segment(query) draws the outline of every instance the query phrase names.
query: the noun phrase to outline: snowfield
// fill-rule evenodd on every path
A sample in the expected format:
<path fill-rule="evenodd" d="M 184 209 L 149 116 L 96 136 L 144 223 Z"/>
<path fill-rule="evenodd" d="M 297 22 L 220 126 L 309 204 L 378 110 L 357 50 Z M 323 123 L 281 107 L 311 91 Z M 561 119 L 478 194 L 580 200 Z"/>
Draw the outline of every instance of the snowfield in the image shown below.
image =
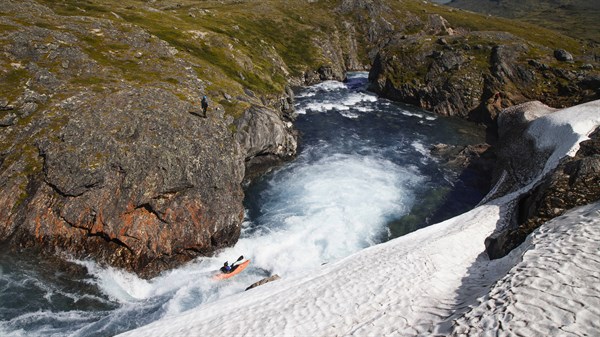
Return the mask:
<path fill-rule="evenodd" d="M 322 266 L 316 273 L 279 280 L 187 311 L 179 315 L 169 316 L 139 329 L 127 332 L 123 336 L 401 336 L 428 335 L 512 335 L 543 336 L 558 335 L 571 336 L 598 335 L 600 326 L 600 202 L 576 209 L 547 223 L 532 234 L 525 243 L 502 259 L 489 261 L 484 249 L 484 239 L 496 229 L 505 226 L 507 213 L 519 194 L 531 189 L 535 180 L 519 191 L 487 203 L 459 216 L 388 242 L 363 250 L 340 261 Z M 554 151 L 545 166 L 544 174 L 554 168 L 562 157 L 574 154 L 582 140 L 600 124 L 600 100 L 559 111 L 536 119 L 529 128 L 529 134 L 535 137 L 539 148 Z"/>

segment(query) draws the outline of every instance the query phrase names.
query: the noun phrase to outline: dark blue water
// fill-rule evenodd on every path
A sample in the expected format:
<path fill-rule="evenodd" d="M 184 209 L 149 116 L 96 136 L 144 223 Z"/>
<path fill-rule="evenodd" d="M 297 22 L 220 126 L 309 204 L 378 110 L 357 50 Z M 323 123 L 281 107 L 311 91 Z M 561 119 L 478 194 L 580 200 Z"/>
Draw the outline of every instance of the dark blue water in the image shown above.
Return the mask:
<path fill-rule="evenodd" d="M 470 182 L 476 174 L 461 174 L 443 165 L 429 153 L 429 147 L 438 143 L 461 145 L 480 142 L 483 138 L 483 130 L 457 119 L 436 117 L 422 110 L 380 99 L 365 91 L 366 77 L 364 73 L 351 75 L 346 83 L 328 82 L 298 91 L 296 108 L 299 114 L 296 124 L 301 134 L 298 158 L 272 171 L 249 186 L 246 199 L 247 217 L 241 238 L 235 246 L 224 250 L 215 257 L 198 259 L 180 268 L 166 272 L 153 280 L 142 280 L 131 274 L 111 268 L 103 268 L 90 261 L 78 261 L 74 264 L 62 264 L 27 253 L 15 254 L 0 248 L 0 336 L 111 336 L 190 309 L 241 292 L 250 284 L 275 272 L 284 278 L 294 274 L 310 272 L 325 263 L 340 259 L 363 249 L 468 210 L 484 196 Z M 216 282 L 210 278 L 224 260 L 233 260 L 241 254 L 252 260 L 250 268 L 227 282 Z"/>

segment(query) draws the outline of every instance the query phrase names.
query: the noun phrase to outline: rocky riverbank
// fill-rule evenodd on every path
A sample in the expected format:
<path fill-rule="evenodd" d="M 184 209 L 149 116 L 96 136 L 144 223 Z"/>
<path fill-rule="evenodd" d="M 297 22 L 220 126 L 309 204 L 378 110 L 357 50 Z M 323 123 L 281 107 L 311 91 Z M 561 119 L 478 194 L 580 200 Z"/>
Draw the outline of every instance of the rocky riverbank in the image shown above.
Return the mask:
<path fill-rule="evenodd" d="M 3 63 L 3 86 L 12 85 L 11 90 L 4 90 L 0 184 L 2 192 L 0 199 L 0 236 L 15 248 L 32 247 L 47 253 L 80 257 L 87 257 L 149 276 L 195 257 L 232 244 L 238 239 L 243 215 L 241 183 L 245 175 L 244 163 L 259 155 L 287 159 L 295 155 L 296 143 L 292 125 L 283 121 L 281 105 L 260 102 L 259 96 L 245 95 L 248 106 L 239 118 L 234 118 L 221 103 L 212 100 L 206 114 L 200 113 L 199 98 L 208 91 L 206 81 L 199 77 L 193 69 L 196 65 L 167 43 L 137 27 L 99 18 L 65 17 L 33 1 L 6 2 L 4 9 L 15 16 L 1 18 L 9 29 L 2 36 Z M 237 125 L 239 132 L 231 132 Z"/>
<path fill-rule="evenodd" d="M 107 4 L 102 1 L 72 2 L 3 0 L 0 18 L 0 237 L 13 248 L 32 247 L 51 254 L 87 257 L 149 277 L 200 255 L 207 255 L 238 240 L 243 213 L 241 184 L 280 162 L 295 157 L 298 136 L 294 130 L 293 93 L 289 86 L 310 84 L 329 79 L 344 80 L 346 71 L 371 69 L 372 88 L 384 96 L 420 106 L 443 115 L 458 115 L 493 126 L 500 109 L 534 98 L 555 106 L 570 105 L 598 97 L 598 64 L 584 49 L 570 50 L 572 59 L 560 60 L 551 52 L 573 45 L 555 33 L 543 31 L 552 43 L 527 38 L 520 30 L 507 33 L 482 31 L 492 20 L 478 26 L 475 14 L 460 13 L 418 1 L 401 2 L 346 0 L 339 3 L 271 1 L 263 6 L 248 2 L 180 2 L 162 1 L 143 3 L 128 1 Z M 205 94 L 210 102 L 206 114 L 201 109 L 199 100 Z"/>
<path fill-rule="evenodd" d="M 397 36 L 390 40 L 385 48 L 376 57 L 370 76 L 372 90 L 391 99 L 407 102 L 442 115 L 457 116 L 484 123 L 495 128 L 495 121 L 500 111 L 511 106 L 533 100 L 537 100 L 554 107 L 567 107 L 600 98 L 600 80 L 599 65 L 592 54 L 582 55 L 575 58 L 565 50 L 532 43 L 522 38 L 506 32 L 466 32 L 457 27 L 453 27 L 442 16 L 431 16 L 431 22 L 436 22 L 427 33 L 420 31 L 414 34 Z"/>

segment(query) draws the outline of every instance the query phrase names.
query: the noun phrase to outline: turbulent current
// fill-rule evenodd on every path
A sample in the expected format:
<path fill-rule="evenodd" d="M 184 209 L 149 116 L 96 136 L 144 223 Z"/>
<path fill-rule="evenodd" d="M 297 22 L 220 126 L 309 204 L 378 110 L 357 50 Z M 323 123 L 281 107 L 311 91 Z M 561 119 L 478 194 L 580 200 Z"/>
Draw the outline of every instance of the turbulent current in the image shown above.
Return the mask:
<path fill-rule="evenodd" d="M 354 73 L 344 82 L 327 82 L 297 91 L 297 127 L 301 134 L 298 158 L 273 170 L 246 188 L 246 219 L 239 243 L 211 258 L 202 258 L 150 280 L 143 280 L 126 272 L 110 268 L 102 268 L 90 261 L 73 261 L 73 265 L 55 263 L 28 253 L 19 254 L 0 252 L 0 336 L 111 336 L 237 293 L 264 277 L 277 274 L 284 278 L 297 273 L 309 273 L 323 264 L 343 258 L 360 250 L 463 212 L 473 207 L 484 195 L 473 185 L 478 178 L 475 172 L 458 174 L 430 155 L 429 148 L 438 143 L 465 145 L 482 141 L 483 130 L 459 120 L 437 117 L 424 111 L 378 98 L 365 90 L 366 73 Z M 241 254 L 252 261 L 248 269 L 228 281 L 213 281 L 212 277 L 226 259 L 232 262 Z"/>

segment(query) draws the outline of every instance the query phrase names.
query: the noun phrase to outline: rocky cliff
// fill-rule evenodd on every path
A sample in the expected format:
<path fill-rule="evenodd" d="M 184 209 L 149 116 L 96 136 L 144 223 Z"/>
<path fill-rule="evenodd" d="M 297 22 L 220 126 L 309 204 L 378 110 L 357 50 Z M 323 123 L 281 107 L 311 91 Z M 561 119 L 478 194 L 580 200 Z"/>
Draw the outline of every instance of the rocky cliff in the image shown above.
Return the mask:
<path fill-rule="evenodd" d="M 575 207 L 590 204 L 600 199 L 600 128 L 589 135 L 590 139 L 580 143 L 578 152 L 572 157 L 565 157 L 554 170 L 550 172 L 527 193 L 519 196 L 515 205 L 511 212 L 511 223 L 505 228 L 498 230 L 485 240 L 487 255 L 493 259 L 503 257 L 523 242 L 537 227 Z M 530 183 L 533 177 L 532 173 L 541 172 L 543 165 L 550 153 L 536 148 L 534 140 L 528 137 L 526 132 L 530 123 L 540 116 L 551 113 L 555 110 L 538 102 L 530 102 L 503 111 L 500 116 L 501 143 L 506 144 L 504 150 L 499 153 L 497 171 L 505 172 L 495 196 L 512 192 Z M 595 108 L 600 108 L 600 103 L 596 103 Z"/>
<path fill-rule="evenodd" d="M 105 20 L 80 17 L 67 19 L 34 2 L 4 2 L 3 9 L 16 16 L 2 18 L 5 29 L 2 35 L 2 65 L 5 107 L 1 155 L 0 185 L 2 189 L 0 220 L 0 236 L 15 246 L 41 248 L 47 252 L 65 253 L 80 257 L 87 256 L 148 275 L 200 253 L 207 253 L 234 242 L 239 234 L 243 211 L 241 204 L 244 154 L 229 129 L 232 119 L 216 109 L 211 109 L 206 119 L 190 113 L 199 110 L 197 99 L 206 89 L 189 62 L 176 56 L 176 50 L 141 29 Z"/>
<path fill-rule="evenodd" d="M 427 16 L 422 15 L 405 33 L 393 36 L 379 52 L 372 67 L 369 77 L 372 82 L 371 89 L 389 98 L 410 103 L 442 115 L 459 116 L 495 127 L 495 120 L 501 109 L 532 100 L 538 100 L 553 107 L 566 107 L 600 98 L 600 77 L 598 61 L 585 42 L 580 43 L 568 38 L 561 38 L 567 48 L 575 49 L 570 53 L 550 39 L 540 39 L 541 34 L 559 36 L 555 33 L 532 27 L 526 33 L 527 25 L 518 29 L 517 23 L 509 20 L 496 23 L 492 21 L 485 27 L 481 17 L 470 17 L 472 24 L 465 24 L 465 17 L 473 14 L 438 6 L 430 6 Z"/>
<path fill-rule="evenodd" d="M 237 241 L 243 216 L 243 183 L 277 163 L 295 157 L 297 133 L 294 129 L 293 92 L 287 83 L 302 85 L 330 79 L 343 80 L 348 69 L 364 69 L 369 63 L 365 55 L 359 55 L 362 35 L 350 20 L 313 31 L 313 22 L 300 22 L 290 30 L 279 20 L 286 16 L 267 7 L 238 3 L 234 8 L 220 2 L 206 7 L 190 2 L 184 6 L 166 1 L 149 3 L 96 1 L 92 2 L 4 1 L 0 7 L 0 190 L 0 238 L 14 248 L 30 247 L 45 253 L 90 258 L 149 277 L 199 255 L 208 255 Z M 201 96 L 208 95 L 209 106 L 205 113 L 199 105 Z M 317 11 L 338 11 L 337 7 L 320 7 Z M 275 37 L 274 31 L 288 36 Z"/>

